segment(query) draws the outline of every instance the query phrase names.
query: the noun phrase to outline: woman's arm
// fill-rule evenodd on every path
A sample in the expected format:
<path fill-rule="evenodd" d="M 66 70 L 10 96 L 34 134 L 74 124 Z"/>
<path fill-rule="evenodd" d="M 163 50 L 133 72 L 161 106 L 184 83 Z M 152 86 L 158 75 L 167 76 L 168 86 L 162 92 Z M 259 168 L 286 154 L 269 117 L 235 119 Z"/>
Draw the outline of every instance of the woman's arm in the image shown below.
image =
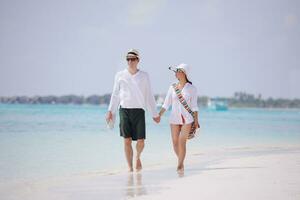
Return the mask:
<path fill-rule="evenodd" d="M 195 127 L 200 128 L 200 127 L 198 119 L 198 110 L 199 110 L 197 101 L 198 99 L 197 90 L 195 87 L 192 93 L 192 100 L 191 105 L 192 103 L 191 107 L 193 108 L 191 108 L 193 112 L 193 115 L 195 123 Z"/>
<path fill-rule="evenodd" d="M 164 113 L 166 110 L 165 108 L 161 108 L 160 112 L 159 113 L 160 118 Z"/>
<path fill-rule="evenodd" d="M 196 111 L 193 113 L 194 117 L 195 127 L 200 128 L 200 125 L 198 119 L 198 111 Z"/>
<path fill-rule="evenodd" d="M 173 92 L 172 87 L 173 86 L 169 87 L 168 91 L 163 104 L 161 109 L 159 113 L 160 116 L 171 106 L 172 102 L 172 90 Z"/>

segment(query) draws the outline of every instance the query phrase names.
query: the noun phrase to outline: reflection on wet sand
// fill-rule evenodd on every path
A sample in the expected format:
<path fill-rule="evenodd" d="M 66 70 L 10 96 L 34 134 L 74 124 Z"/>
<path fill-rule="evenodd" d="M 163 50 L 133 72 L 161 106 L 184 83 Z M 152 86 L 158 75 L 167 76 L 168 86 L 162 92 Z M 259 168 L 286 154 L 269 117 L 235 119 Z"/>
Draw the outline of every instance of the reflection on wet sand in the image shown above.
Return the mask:
<path fill-rule="evenodd" d="M 147 193 L 146 187 L 142 185 L 142 173 L 131 173 L 129 174 L 128 175 L 127 186 L 125 188 L 126 197 L 128 198 L 133 197 L 144 195 L 148 194 Z"/>

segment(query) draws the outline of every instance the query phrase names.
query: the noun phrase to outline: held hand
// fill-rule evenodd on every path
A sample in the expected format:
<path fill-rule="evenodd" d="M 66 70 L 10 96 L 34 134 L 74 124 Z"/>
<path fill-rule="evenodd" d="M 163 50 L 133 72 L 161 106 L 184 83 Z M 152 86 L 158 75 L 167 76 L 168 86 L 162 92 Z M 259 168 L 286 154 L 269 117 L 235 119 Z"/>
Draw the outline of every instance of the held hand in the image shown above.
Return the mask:
<path fill-rule="evenodd" d="M 157 123 L 161 122 L 160 121 L 160 116 L 156 117 L 153 117 L 153 120 Z"/>
<path fill-rule="evenodd" d="M 111 122 L 113 118 L 112 112 L 110 111 L 108 111 L 106 115 L 106 121 L 108 124 L 110 120 Z"/>

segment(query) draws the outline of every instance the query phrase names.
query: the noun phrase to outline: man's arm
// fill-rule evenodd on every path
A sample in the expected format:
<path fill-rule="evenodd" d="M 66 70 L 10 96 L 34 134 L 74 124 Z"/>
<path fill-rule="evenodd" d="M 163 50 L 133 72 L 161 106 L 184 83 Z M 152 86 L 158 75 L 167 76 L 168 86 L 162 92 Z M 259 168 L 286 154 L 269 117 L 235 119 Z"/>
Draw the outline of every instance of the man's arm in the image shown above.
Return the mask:
<path fill-rule="evenodd" d="M 153 119 L 156 123 L 159 123 L 160 121 L 160 117 L 157 112 L 156 108 L 156 104 L 154 96 L 152 92 L 150 79 L 147 73 L 146 77 L 147 83 L 146 82 L 147 86 L 146 97 L 146 102 L 147 110 L 151 112 Z"/>
<path fill-rule="evenodd" d="M 120 88 L 119 87 L 119 83 L 118 78 L 119 80 L 119 74 L 116 74 L 114 81 L 113 91 L 112 92 L 110 102 L 108 109 L 107 116 L 106 115 L 106 120 L 109 121 L 113 119 L 113 114 L 116 112 L 120 102 L 119 92 Z"/>

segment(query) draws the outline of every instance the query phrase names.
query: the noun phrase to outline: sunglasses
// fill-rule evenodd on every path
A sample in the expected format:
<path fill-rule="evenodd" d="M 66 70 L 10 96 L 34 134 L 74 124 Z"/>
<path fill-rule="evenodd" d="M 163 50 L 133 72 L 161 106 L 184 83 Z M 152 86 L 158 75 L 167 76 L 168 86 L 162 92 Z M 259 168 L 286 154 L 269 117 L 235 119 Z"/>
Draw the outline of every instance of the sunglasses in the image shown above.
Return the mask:
<path fill-rule="evenodd" d="M 136 61 L 138 59 L 136 58 L 128 58 L 126 59 L 129 63 L 129 61 Z"/>
<path fill-rule="evenodd" d="M 184 73 L 184 71 L 180 69 L 176 69 L 176 73 Z"/>
<path fill-rule="evenodd" d="M 174 69 L 173 67 L 169 67 L 168 69 L 176 73 L 179 72 L 177 73 L 182 73 L 180 72 L 185 73 L 185 71 L 179 68 L 180 69 Z"/>

